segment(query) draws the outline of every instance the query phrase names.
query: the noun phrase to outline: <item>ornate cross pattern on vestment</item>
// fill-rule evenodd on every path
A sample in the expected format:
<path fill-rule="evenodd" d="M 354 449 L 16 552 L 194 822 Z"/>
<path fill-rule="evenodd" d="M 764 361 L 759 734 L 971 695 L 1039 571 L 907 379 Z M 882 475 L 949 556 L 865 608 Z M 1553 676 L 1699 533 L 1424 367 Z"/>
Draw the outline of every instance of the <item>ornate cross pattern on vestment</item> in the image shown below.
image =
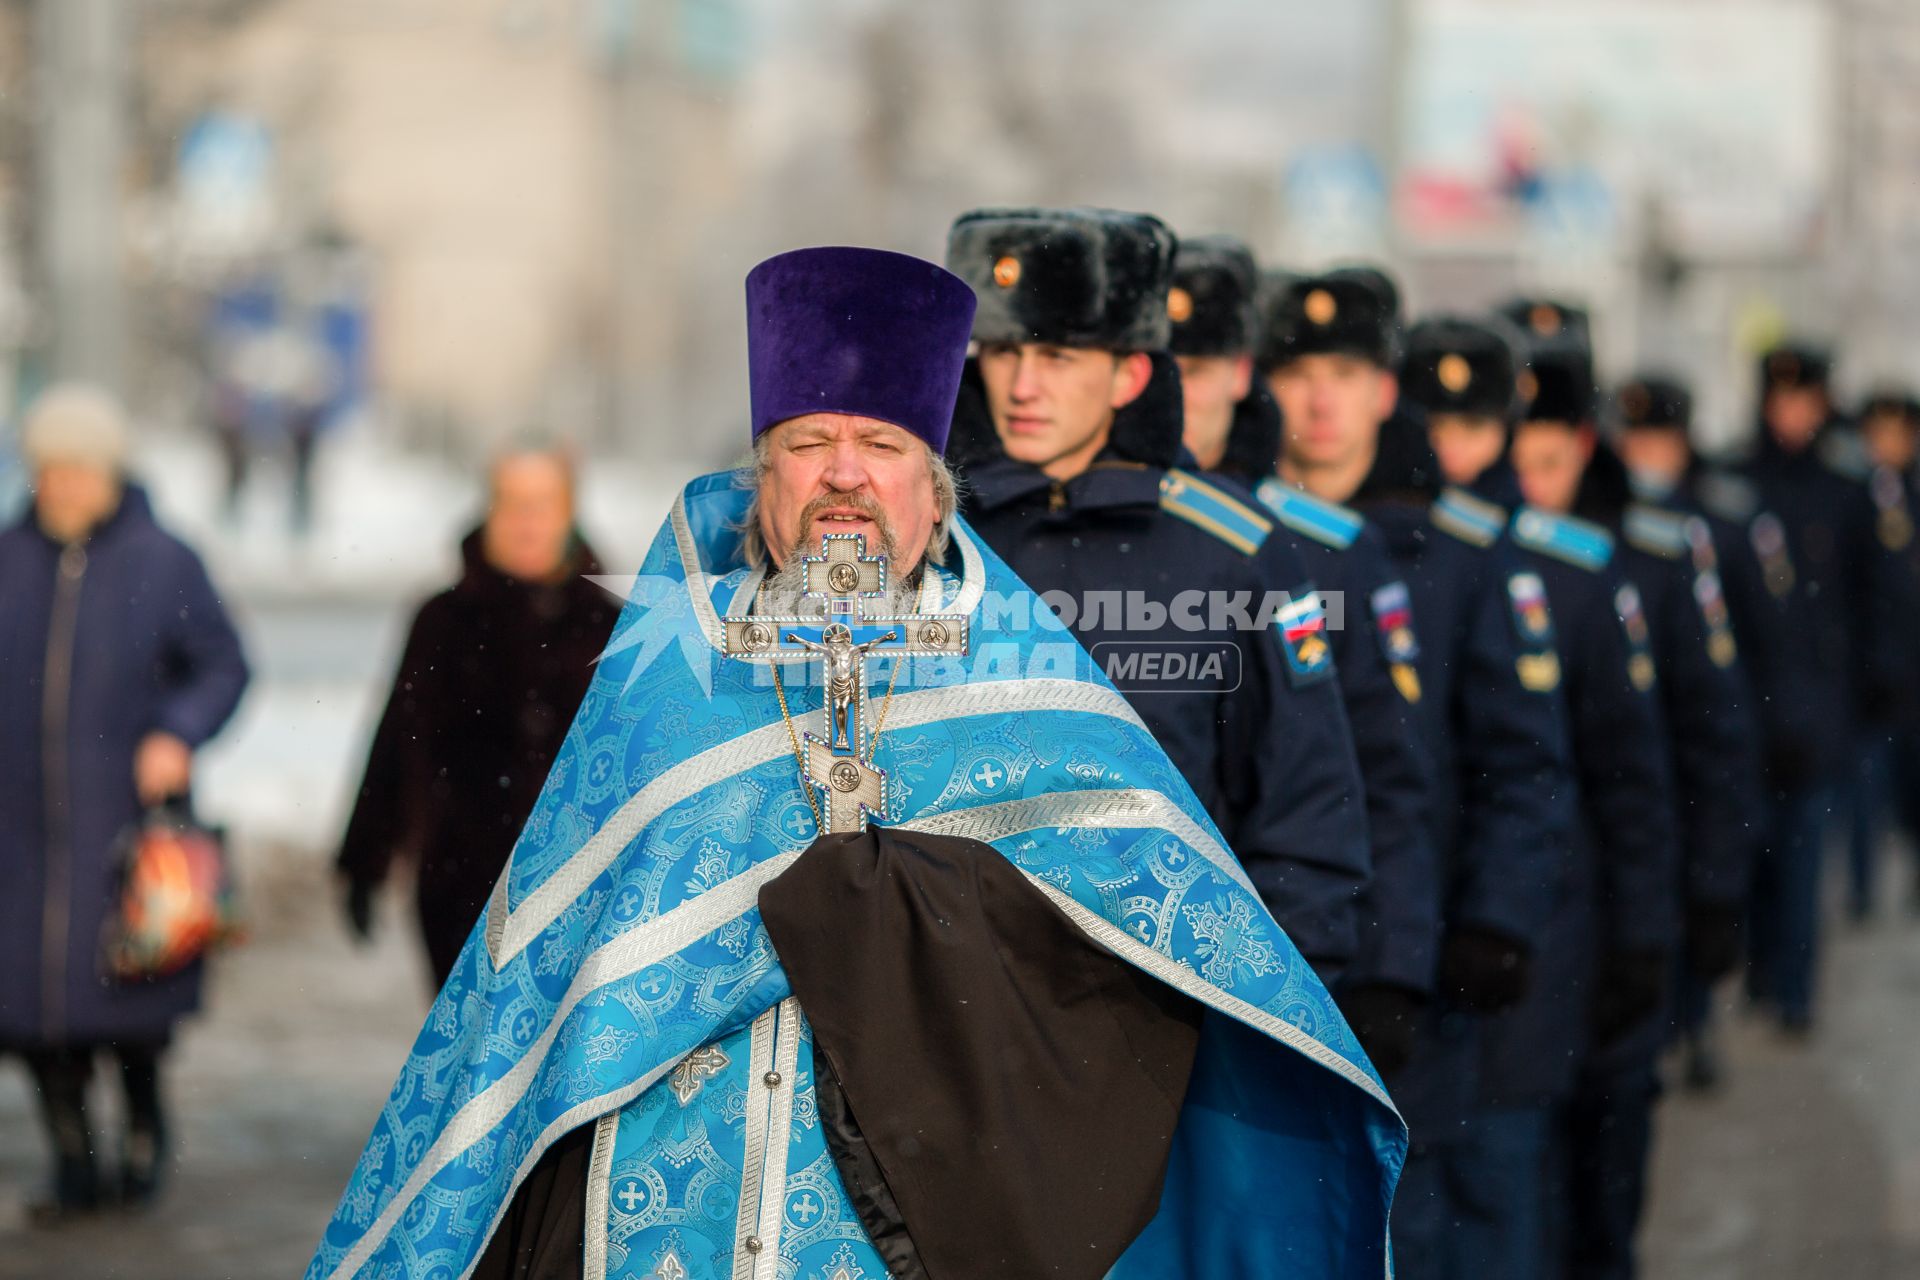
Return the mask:
<path fill-rule="evenodd" d="M 870 754 L 865 661 L 868 656 L 963 655 L 967 652 L 966 617 L 957 615 L 869 616 L 862 602 L 885 596 L 888 567 L 885 555 L 866 555 L 864 535 L 823 534 L 820 556 L 804 558 L 804 597 L 824 604 L 824 614 L 811 617 L 727 617 L 724 621 L 727 656 L 777 661 L 810 654 L 824 662 L 825 737 L 806 734 L 803 767 L 809 785 L 826 789 L 828 831 L 858 831 L 867 815 L 885 818 L 885 774 L 865 761 Z"/>

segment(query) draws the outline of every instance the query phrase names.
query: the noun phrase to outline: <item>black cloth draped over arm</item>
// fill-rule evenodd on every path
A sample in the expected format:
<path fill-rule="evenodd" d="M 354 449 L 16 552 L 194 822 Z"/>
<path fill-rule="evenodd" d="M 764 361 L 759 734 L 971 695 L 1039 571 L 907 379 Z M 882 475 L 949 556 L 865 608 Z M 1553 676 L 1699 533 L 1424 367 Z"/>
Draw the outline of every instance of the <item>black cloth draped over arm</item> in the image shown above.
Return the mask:
<path fill-rule="evenodd" d="M 996 850 L 976 841 L 882 828 L 819 839 L 791 869 L 761 890 L 762 915 L 812 1030 L 828 1140 L 853 1202 L 896 1280 L 944 1280 L 990 1274 L 1100 1280 L 1158 1210 L 1169 1151 L 1196 1050 L 1201 1007 L 1098 946 Z"/>

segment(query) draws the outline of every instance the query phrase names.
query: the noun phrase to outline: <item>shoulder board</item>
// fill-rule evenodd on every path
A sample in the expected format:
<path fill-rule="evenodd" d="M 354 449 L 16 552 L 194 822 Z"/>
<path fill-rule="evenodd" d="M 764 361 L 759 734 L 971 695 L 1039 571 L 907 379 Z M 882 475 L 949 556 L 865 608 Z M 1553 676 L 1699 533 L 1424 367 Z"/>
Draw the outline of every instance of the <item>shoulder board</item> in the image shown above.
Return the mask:
<path fill-rule="evenodd" d="M 1514 516 L 1513 531 L 1515 542 L 1528 549 L 1551 556 L 1589 571 L 1597 571 L 1607 565 L 1612 558 L 1614 543 L 1611 534 L 1601 526 L 1574 517 L 1549 513 L 1532 507 L 1525 507 Z"/>
<path fill-rule="evenodd" d="M 1684 516 L 1642 503 L 1636 503 L 1627 507 L 1622 524 L 1622 535 L 1628 544 L 1643 552 L 1668 559 L 1680 559 L 1688 555 L 1690 548 Z"/>
<path fill-rule="evenodd" d="M 1270 477 L 1259 485 L 1257 494 L 1261 502 L 1289 529 L 1332 547 L 1343 550 L 1350 547 L 1364 525 L 1364 517 L 1349 508 L 1317 497 Z"/>
<path fill-rule="evenodd" d="M 1198 527 L 1245 554 L 1253 555 L 1272 531 L 1271 521 L 1237 498 L 1187 471 L 1174 469 L 1166 472 L 1160 483 L 1160 505 L 1163 510 Z"/>
<path fill-rule="evenodd" d="M 1860 438 L 1851 431 L 1830 431 L 1826 433 L 1819 446 L 1820 461 L 1830 470 L 1848 479 L 1865 482 L 1874 465 Z"/>
<path fill-rule="evenodd" d="M 1437 527 L 1470 544 L 1483 547 L 1493 545 L 1506 527 L 1507 513 L 1500 507 L 1457 488 L 1450 487 L 1442 492 L 1431 508 L 1431 518 Z"/>
<path fill-rule="evenodd" d="M 1696 486 L 1697 495 L 1703 507 L 1710 513 L 1735 524 L 1745 524 L 1759 512 L 1760 498 L 1757 487 L 1743 476 L 1723 471 L 1711 471 L 1702 476 Z"/>

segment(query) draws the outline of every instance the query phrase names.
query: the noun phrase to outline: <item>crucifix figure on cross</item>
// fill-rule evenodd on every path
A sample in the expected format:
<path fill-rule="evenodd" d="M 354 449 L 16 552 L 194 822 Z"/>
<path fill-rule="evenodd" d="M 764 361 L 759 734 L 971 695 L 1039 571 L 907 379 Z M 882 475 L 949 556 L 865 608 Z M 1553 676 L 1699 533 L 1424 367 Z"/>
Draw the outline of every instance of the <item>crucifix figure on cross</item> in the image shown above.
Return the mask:
<path fill-rule="evenodd" d="M 825 737 L 806 734 L 802 765 L 807 785 L 825 789 L 828 832 L 858 831 L 868 816 L 886 817 L 885 772 L 872 766 L 873 744 L 865 715 L 868 682 L 864 661 L 870 656 L 963 655 L 967 652 L 966 617 L 957 615 L 907 614 L 895 617 L 869 616 L 863 610 L 863 601 L 885 596 L 888 568 L 885 555 L 866 555 L 864 535 L 823 534 L 820 555 L 804 557 L 804 599 L 821 602 L 825 612 L 813 617 L 754 615 L 724 618 L 726 655 L 752 661 L 789 662 L 805 656 L 823 661 Z"/>

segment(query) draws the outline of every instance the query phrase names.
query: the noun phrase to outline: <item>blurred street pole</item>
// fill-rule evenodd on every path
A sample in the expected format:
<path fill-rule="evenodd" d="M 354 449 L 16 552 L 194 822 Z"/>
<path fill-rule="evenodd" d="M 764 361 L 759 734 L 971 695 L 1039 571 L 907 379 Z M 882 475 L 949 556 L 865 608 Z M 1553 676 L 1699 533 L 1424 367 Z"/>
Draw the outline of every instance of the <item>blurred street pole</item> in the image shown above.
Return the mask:
<path fill-rule="evenodd" d="M 37 171 L 39 272 L 47 310 L 46 349 L 49 373 L 56 378 L 88 378 L 120 390 L 124 371 L 126 326 L 120 228 L 122 216 L 121 181 L 125 134 L 127 6 L 123 0 L 39 0 L 36 7 Z"/>

